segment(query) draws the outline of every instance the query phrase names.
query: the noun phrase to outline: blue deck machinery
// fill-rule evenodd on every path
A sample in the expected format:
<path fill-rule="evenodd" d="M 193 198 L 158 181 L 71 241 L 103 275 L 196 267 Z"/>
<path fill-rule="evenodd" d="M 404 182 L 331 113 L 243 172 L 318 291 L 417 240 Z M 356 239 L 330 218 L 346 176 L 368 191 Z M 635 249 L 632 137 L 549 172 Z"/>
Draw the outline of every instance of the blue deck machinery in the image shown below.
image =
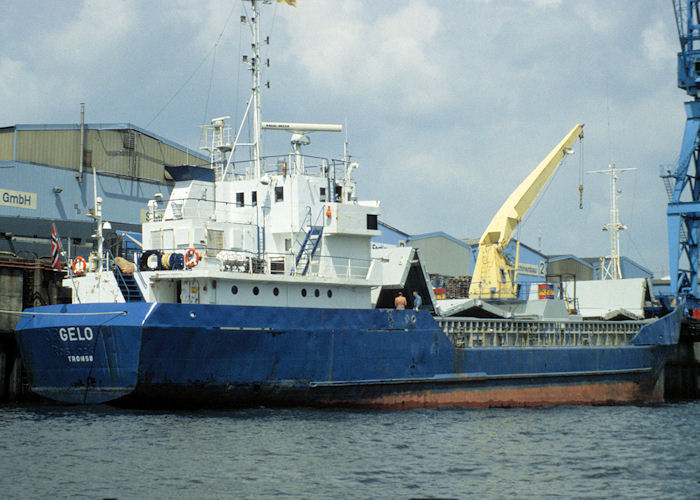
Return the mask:
<path fill-rule="evenodd" d="M 673 0 L 676 21 L 681 49 L 678 55 L 678 87 L 686 91 L 691 100 L 685 103 L 687 119 L 677 166 L 663 174 L 668 187 L 670 199 L 667 209 L 669 253 L 670 263 L 670 293 L 680 299 L 685 299 L 688 310 L 693 311 L 700 306 L 700 295 L 698 291 L 699 233 L 700 223 L 700 167 L 698 163 L 700 156 L 700 101 L 697 96 L 700 86 L 700 0 Z"/>

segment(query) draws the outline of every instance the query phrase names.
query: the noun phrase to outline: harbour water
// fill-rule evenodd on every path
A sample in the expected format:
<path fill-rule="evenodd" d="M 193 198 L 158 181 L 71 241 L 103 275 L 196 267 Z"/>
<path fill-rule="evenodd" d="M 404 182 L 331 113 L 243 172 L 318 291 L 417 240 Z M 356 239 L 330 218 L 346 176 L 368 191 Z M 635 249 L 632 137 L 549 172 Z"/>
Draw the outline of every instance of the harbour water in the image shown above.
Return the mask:
<path fill-rule="evenodd" d="M 559 407 L 538 409 L 422 410 L 391 412 L 304 409 L 179 412 L 161 412 L 115 409 L 110 407 L 0 406 L 0 494 L 1 498 L 517 498 L 700 498 L 700 401 L 651 406 Z"/>

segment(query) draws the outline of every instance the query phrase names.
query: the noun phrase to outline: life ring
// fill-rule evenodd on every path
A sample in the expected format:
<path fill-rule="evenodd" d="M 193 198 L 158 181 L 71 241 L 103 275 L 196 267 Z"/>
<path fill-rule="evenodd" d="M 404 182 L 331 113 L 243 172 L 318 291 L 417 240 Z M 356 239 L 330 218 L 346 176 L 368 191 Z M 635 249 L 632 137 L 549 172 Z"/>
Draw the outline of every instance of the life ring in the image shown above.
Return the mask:
<path fill-rule="evenodd" d="M 87 266 L 84 258 L 80 256 L 79 256 L 72 260 L 72 270 L 77 274 L 83 274 L 85 271 Z"/>
<path fill-rule="evenodd" d="M 185 254 L 185 263 L 188 268 L 192 268 L 197 265 L 200 260 L 200 255 L 197 250 L 193 248 L 189 248 Z"/>

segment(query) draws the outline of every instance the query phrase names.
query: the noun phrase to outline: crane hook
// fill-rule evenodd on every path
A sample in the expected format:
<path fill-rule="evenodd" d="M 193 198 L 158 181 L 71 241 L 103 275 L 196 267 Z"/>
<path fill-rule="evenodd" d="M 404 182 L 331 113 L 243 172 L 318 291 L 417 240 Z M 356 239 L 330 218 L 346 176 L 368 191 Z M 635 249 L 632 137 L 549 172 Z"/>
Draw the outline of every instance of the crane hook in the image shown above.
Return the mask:
<path fill-rule="evenodd" d="M 583 184 L 580 184 L 578 190 L 579 188 L 579 209 L 583 209 L 582 200 L 583 188 Z"/>

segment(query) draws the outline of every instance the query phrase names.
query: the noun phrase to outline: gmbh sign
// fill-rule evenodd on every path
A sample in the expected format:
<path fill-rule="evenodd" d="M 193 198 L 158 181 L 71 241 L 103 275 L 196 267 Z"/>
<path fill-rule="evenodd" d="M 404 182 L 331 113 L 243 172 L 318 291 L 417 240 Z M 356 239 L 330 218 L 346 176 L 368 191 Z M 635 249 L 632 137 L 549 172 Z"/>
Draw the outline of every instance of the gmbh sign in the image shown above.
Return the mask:
<path fill-rule="evenodd" d="M 28 209 L 35 210 L 37 209 L 37 194 L 25 192 L 10 190 L 0 188 L 0 206 L 5 206 Z"/>

